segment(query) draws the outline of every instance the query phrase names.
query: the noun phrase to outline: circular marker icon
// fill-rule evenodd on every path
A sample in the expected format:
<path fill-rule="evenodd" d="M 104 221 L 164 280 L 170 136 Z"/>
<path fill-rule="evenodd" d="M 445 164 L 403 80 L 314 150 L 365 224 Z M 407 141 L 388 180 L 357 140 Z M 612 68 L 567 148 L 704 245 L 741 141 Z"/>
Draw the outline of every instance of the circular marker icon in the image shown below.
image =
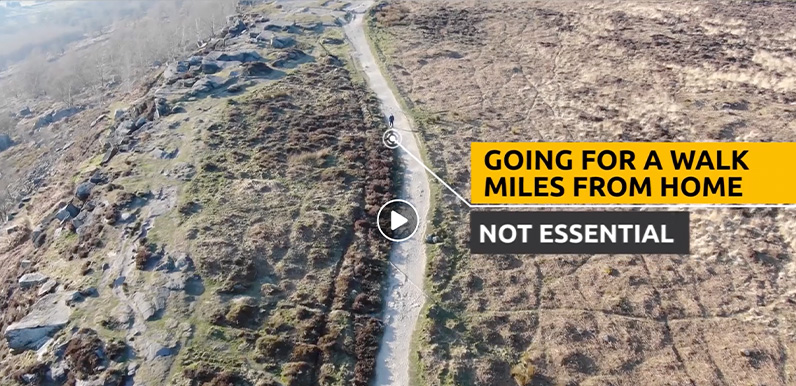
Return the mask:
<path fill-rule="evenodd" d="M 386 239 L 395 242 L 401 242 L 409 239 L 415 234 L 419 226 L 418 215 L 416 208 L 406 200 L 396 199 L 388 202 L 381 207 L 377 215 L 377 225 L 380 232 Z"/>
<path fill-rule="evenodd" d="M 395 149 L 401 144 L 402 138 L 401 134 L 397 130 L 393 129 L 388 129 L 383 135 L 383 142 L 386 147 L 390 149 Z"/>

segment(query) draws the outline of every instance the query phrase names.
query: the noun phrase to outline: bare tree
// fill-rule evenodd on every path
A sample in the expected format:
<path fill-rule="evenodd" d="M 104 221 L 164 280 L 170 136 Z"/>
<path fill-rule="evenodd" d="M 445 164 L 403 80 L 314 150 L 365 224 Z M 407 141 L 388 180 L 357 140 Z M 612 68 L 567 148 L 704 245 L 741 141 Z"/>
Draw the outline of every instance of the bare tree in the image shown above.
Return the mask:
<path fill-rule="evenodd" d="M 104 47 L 99 47 L 99 49 L 95 49 L 87 58 L 93 63 L 90 67 L 94 70 L 92 74 L 94 78 L 89 82 L 96 90 L 101 90 L 112 80 L 114 72 L 113 66 L 116 65 L 115 60 L 115 50 L 107 49 Z"/>
<path fill-rule="evenodd" d="M 19 72 L 18 74 L 21 86 L 26 95 L 33 97 L 41 96 L 45 91 L 45 82 L 48 65 L 46 56 L 40 51 L 34 51 L 19 67 Z"/>
<path fill-rule="evenodd" d="M 71 53 L 64 56 L 58 60 L 53 71 L 48 72 L 53 78 L 49 80 L 48 88 L 52 96 L 70 106 L 74 105 L 75 96 L 83 90 L 89 82 L 88 81 L 89 74 L 87 64 L 88 60 L 83 56 L 76 53 Z"/>
<path fill-rule="evenodd" d="M 124 86 L 130 86 L 155 63 L 169 61 L 180 57 L 194 48 L 193 42 L 203 42 L 216 36 L 226 24 L 226 17 L 235 12 L 238 0 L 217 0 L 209 1 L 158 2 L 139 9 L 129 4 L 128 9 L 143 12 L 148 9 L 144 17 L 133 20 L 121 20 L 116 22 L 106 42 L 75 52 L 66 52 L 57 60 L 50 63 L 42 52 L 35 52 L 23 63 L 18 66 L 14 90 L 22 90 L 16 94 L 36 97 L 47 94 L 70 105 L 74 104 L 76 95 L 85 89 L 102 90 L 111 79 L 119 78 Z M 102 28 L 103 23 L 87 22 L 83 24 L 84 31 L 96 32 Z"/>

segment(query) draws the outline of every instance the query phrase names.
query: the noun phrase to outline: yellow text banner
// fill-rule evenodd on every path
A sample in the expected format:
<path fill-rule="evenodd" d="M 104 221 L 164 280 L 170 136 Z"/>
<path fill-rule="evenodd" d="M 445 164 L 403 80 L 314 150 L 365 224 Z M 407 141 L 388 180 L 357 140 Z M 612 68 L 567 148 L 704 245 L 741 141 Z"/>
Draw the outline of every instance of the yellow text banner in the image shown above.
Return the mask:
<path fill-rule="evenodd" d="M 648 142 L 596 143 L 475 143 L 471 143 L 471 200 L 473 204 L 796 204 L 796 143 L 652 143 Z"/>

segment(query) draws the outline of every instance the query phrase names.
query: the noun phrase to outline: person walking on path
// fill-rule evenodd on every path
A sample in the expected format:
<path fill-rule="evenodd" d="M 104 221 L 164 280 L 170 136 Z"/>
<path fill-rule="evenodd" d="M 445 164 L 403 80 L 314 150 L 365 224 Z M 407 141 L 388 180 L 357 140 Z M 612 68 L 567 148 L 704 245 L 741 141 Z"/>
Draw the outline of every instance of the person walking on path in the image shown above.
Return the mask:
<path fill-rule="evenodd" d="M 388 119 L 389 121 L 389 126 L 392 128 L 394 124 L 394 119 L 395 119 L 394 115 L 391 114 Z"/>

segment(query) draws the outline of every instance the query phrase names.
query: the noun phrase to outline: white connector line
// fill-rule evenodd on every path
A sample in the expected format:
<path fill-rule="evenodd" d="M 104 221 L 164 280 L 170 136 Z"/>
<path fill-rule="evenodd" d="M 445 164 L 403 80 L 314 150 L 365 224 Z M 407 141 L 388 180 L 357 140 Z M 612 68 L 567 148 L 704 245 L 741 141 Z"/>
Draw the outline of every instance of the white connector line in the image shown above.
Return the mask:
<path fill-rule="evenodd" d="M 573 209 L 590 208 L 610 208 L 617 209 L 640 208 L 673 208 L 706 209 L 729 208 L 796 208 L 796 204 L 673 204 L 577 204 L 472 204 L 448 184 L 432 170 L 418 157 L 406 148 L 400 142 L 397 146 L 401 149 L 436 179 L 470 209 L 475 208 L 554 208 L 558 209 L 565 208 Z"/>
<path fill-rule="evenodd" d="M 474 206 L 470 203 L 462 196 L 443 180 L 433 171 L 424 164 L 421 159 L 420 159 L 407 149 L 400 143 L 398 143 L 398 146 L 417 162 L 428 172 L 434 177 L 468 207 L 471 208 Z"/>

